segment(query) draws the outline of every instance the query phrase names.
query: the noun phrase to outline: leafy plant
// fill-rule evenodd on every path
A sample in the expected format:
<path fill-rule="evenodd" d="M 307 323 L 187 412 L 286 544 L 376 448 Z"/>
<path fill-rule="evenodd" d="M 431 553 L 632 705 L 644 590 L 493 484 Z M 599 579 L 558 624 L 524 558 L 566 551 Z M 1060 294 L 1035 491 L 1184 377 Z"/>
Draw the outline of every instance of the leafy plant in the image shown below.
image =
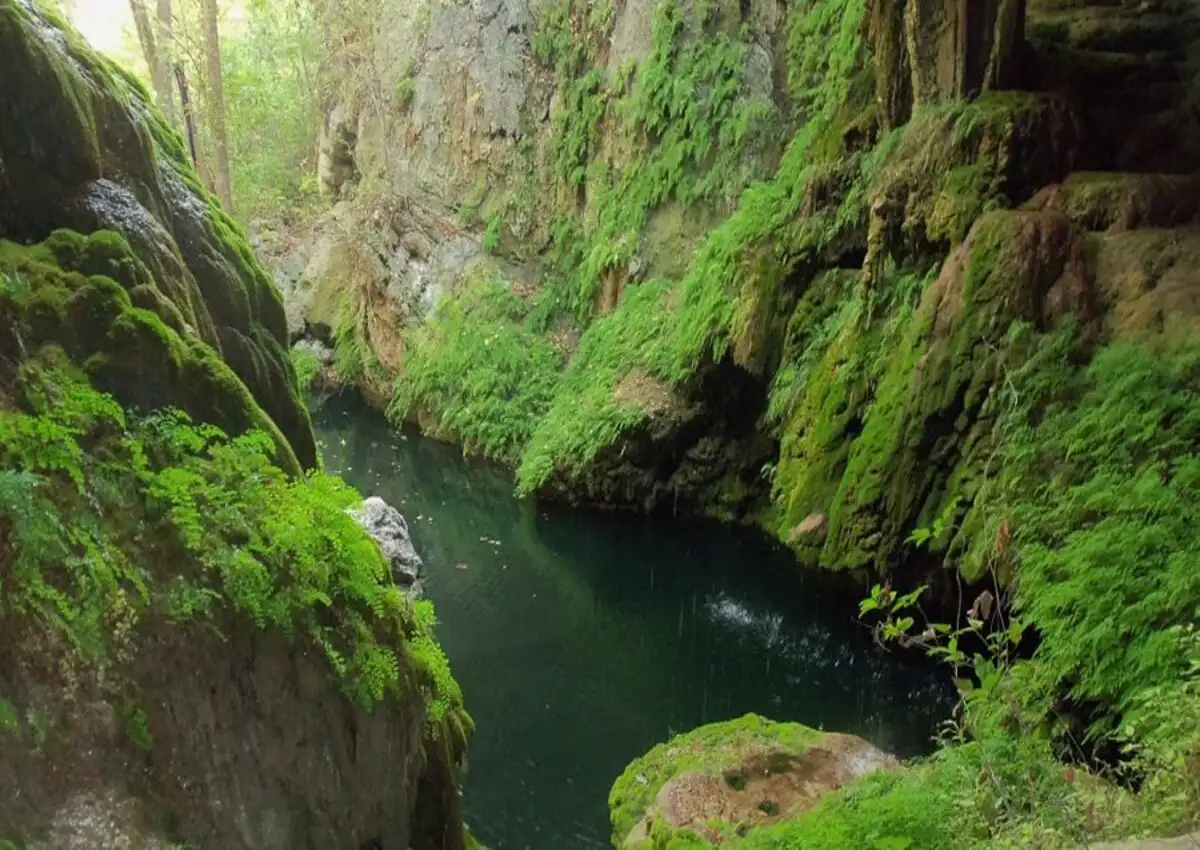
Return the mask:
<path fill-rule="evenodd" d="M 419 619 L 414 618 L 377 547 L 346 512 L 361 498 L 340 480 L 320 474 L 291 479 L 273 463 L 273 439 L 257 431 L 231 438 L 213 426 L 196 424 L 179 411 L 162 411 L 130 421 L 112 399 L 93 390 L 52 351 L 25 366 L 22 395 L 29 412 L 0 411 L 0 565 L 7 559 L 0 614 L 33 619 L 65 639 L 83 664 L 112 665 L 120 653 L 136 651 L 138 624 L 147 619 L 183 626 L 196 621 L 221 632 L 236 619 L 319 647 L 349 697 L 366 706 L 399 692 L 406 678 L 404 634 L 420 648 L 420 671 L 442 718 L 461 703 L 448 668 Z M 134 741 L 147 741 L 150 733 L 136 704 L 126 711 Z"/>
<path fill-rule="evenodd" d="M 316 354 L 311 348 L 303 347 L 293 347 L 291 351 L 291 359 L 296 375 L 298 389 L 302 393 L 310 392 L 321 371 L 321 365 Z"/>
<path fill-rule="evenodd" d="M 404 373 L 399 377 L 389 413 L 395 418 L 406 417 L 416 404 L 437 414 L 437 428 L 460 439 L 465 449 L 514 463 L 528 441 L 531 429 L 545 411 L 563 359 L 558 349 L 522 324 L 526 308 L 505 283 L 492 281 L 467 287 L 461 296 L 444 299 L 427 325 L 413 332 L 409 339 Z"/>

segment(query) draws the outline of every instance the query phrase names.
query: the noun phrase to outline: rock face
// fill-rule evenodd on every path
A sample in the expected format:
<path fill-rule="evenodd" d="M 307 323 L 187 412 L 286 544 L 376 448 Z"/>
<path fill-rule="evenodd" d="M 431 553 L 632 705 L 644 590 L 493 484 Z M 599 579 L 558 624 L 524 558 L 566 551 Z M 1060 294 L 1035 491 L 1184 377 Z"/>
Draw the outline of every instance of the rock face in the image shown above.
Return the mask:
<path fill-rule="evenodd" d="M 1025 0 L 872 0 L 869 13 L 872 46 L 880 65 L 876 78 L 878 100 L 886 126 L 901 126 L 911 117 L 913 109 L 979 94 L 983 91 L 1017 87 L 1024 51 Z"/>
<path fill-rule="evenodd" d="M 301 847 L 462 850 L 464 836 L 454 776 L 469 725 L 448 669 L 410 601 L 397 594 L 378 551 L 342 509 L 355 498 L 336 480 L 299 474 L 316 464 L 315 441 L 286 350 L 287 328 L 280 298 L 235 224 L 196 180 L 177 135 L 166 127 L 138 83 L 88 49 L 69 28 L 25 0 L 0 0 L 0 408 L 0 572 L 5 575 L 0 634 L 0 844 L 99 850 L 112 847 L 286 850 Z M 386 515 L 376 525 L 392 559 L 416 568 L 403 520 Z M 227 507 L 255 487 L 274 488 L 253 511 Z M 295 532 L 297 518 L 313 521 L 305 544 Z M 245 584 L 227 584 L 236 560 Z M 180 513 L 189 531 L 178 537 Z"/>
<path fill-rule="evenodd" d="M 431 1 L 385 12 L 372 31 L 380 96 L 333 108 L 329 124 L 352 153 L 361 187 L 320 224 L 342 228 L 309 266 L 308 294 L 297 300 L 310 325 L 327 325 L 371 398 L 438 434 L 516 465 L 521 492 L 575 503 L 759 521 L 810 565 L 884 571 L 907 557 L 910 532 L 941 523 L 928 548 L 980 575 L 984 518 L 973 503 L 989 482 L 1002 371 L 1015 365 L 1012 335 L 1027 325 L 1044 340 L 1069 313 L 1087 330 L 1088 346 L 1197 317 L 1197 287 L 1182 271 L 1193 254 L 1200 119 L 1196 98 L 1200 14 L 1194 4 L 1164 0 L 1138 6 L 1097 0 L 821 0 L 819 14 L 803 4 L 719 3 L 710 9 L 672 0 L 460 5 Z M 816 514 L 825 525 L 798 531 Z"/>
<path fill-rule="evenodd" d="M 801 816 L 826 794 L 874 771 L 899 769 L 899 761 L 856 736 L 818 732 L 796 724 L 778 724 L 750 714 L 737 720 L 704 726 L 659 745 L 629 765 L 610 794 L 615 847 L 646 850 L 669 846 L 673 837 L 718 845 L 722 831 L 733 830 L 741 836 L 756 828 Z"/>
<path fill-rule="evenodd" d="M 426 752 L 422 706 L 387 706 L 370 713 L 349 705 L 330 677 L 319 654 L 241 629 L 224 640 L 163 631 L 156 646 L 143 648 L 146 663 L 137 676 L 155 743 L 146 751 L 129 748 L 126 726 L 99 682 L 86 680 L 71 682 L 46 670 L 0 670 L 7 695 L 38 693 L 63 714 L 46 715 L 51 724 L 75 714 L 62 728 L 71 729 L 72 747 L 53 746 L 40 753 L 24 748 L 6 732 L 0 747 L 7 768 L 1 780 L 0 830 L 7 836 L 35 839 L 44 830 L 55 846 L 92 850 L 121 846 L 117 837 L 128 834 L 132 847 L 176 846 L 181 837 L 197 848 L 284 850 L 312 846 L 358 850 L 365 845 L 400 850 L 461 846 L 445 838 L 417 834 L 413 812 L 419 806 L 451 823 L 458 817 L 453 795 L 444 799 L 427 778 L 451 769 L 434 748 Z M 169 813 L 170 826 L 159 825 Z"/>
<path fill-rule="evenodd" d="M 423 564 L 412 543 L 405 518 L 399 511 L 380 498 L 375 496 L 365 499 L 361 507 L 351 512 L 356 521 L 379 545 L 392 570 L 395 579 L 402 587 L 413 588 L 420 579 Z"/>

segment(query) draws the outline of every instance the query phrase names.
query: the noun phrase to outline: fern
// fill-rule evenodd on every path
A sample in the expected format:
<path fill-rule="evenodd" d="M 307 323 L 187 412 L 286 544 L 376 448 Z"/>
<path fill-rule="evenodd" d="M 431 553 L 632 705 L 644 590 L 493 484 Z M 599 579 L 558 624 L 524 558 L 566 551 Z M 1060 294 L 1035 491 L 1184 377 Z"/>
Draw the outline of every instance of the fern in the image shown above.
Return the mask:
<path fill-rule="evenodd" d="M 1063 682 L 1075 698 L 1110 706 L 1117 716 L 1129 709 L 1138 691 L 1178 680 L 1187 665 L 1171 627 L 1194 620 L 1200 600 L 1200 541 L 1195 534 L 1200 512 L 1192 495 L 1200 489 L 1200 345 L 1191 341 L 1153 349 L 1125 341 L 1102 348 L 1082 372 L 1067 359 L 1070 345 L 1049 346 L 1016 377 L 1020 403 L 1010 416 L 1009 439 L 1004 449 L 1006 489 L 1021 557 L 1018 603 L 1044 636 L 1036 657 L 1037 684 L 1052 695 Z M 1091 731 L 1099 735 L 1112 727 L 1103 717 Z"/>

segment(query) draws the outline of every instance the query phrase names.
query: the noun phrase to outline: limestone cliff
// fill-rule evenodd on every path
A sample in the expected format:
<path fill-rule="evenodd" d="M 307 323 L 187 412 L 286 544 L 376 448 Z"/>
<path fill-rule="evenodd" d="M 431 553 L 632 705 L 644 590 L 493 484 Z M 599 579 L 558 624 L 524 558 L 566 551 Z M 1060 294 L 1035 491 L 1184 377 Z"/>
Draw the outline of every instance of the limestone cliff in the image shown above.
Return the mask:
<path fill-rule="evenodd" d="M 1165 0 L 1138 6 L 1094 0 L 821 0 L 792 4 L 628 0 L 622 3 L 430 3 L 382 13 L 362 36 L 374 75 L 331 108 L 325 129 L 323 182 L 339 203 L 323 226 L 342 235 L 321 240 L 296 284 L 296 333 L 307 323 L 334 338 L 342 374 L 425 429 L 516 465 L 521 491 L 595 504 L 754 519 L 792 546 L 802 561 L 838 568 L 885 569 L 910 553 L 912 531 L 974 576 L 997 529 L 984 520 L 983 497 L 996 474 L 994 425 L 1007 406 L 1003 382 L 1067 320 L 1082 327 L 1076 362 L 1111 340 L 1196 327 L 1198 289 L 1181 270 L 1192 255 L 1198 106 L 1193 56 L 1200 28 L 1192 5 Z"/>
<path fill-rule="evenodd" d="M 402 595 L 379 548 L 346 512 L 361 500 L 345 484 L 315 473 L 315 441 L 287 353 L 285 318 L 279 295 L 235 224 L 199 186 L 176 135 L 166 129 L 140 86 L 87 48 L 69 28 L 26 0 L 0 0 L 0 423 L 0 840 L 33 847 L 106 848 L 116 846 L 234 848 L 459 848 L 464 841 L 454 774 L 470 724 L 432 631 L 432 610 Z"/>

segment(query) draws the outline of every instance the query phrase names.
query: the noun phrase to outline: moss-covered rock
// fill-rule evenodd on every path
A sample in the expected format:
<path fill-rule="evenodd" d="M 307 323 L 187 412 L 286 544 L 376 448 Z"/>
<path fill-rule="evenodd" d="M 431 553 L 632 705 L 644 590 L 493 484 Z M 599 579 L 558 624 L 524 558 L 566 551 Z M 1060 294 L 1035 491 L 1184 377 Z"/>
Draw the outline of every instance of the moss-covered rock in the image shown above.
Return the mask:
<path fill-rule="evenodd" d="M 990 435 L 989 423 L 980 419 L 993 384 L 1003 376 L 1005 342 L 1014 323 L 1025 322 L 1044 328 L 1066 313 L 1095 316 L 1096 306 L 1081 233 L 1064 218 L 1050 213 L 994 212 L 981 217 L 964 243 L 947 259 L 937 280 L 927 289 L 913 318 L 892 355 L 852 448 L 838 490 L 828 509 L 829 533 L 820 561 L 832 567 L 861 567 L 895 551 L 914 522 L 932 522 L 973 499 Z"/>
<path fill-rule="evenodd" d="M 63 23 L 27 0 L 0 0 L 0 391 L 0 762 L 0 844 L 74 846 L 68 831 L 84 815 L 96 824 L 139 825 L 138 845 L 227 848 L 364 847 L 462 850 L 464 838 L 454 776 L 471 725 L 447 662 L 432 635 L 432 606 L 401 595 L 377 547 L 346 512 L 362 499 L 338 480 L 314 473 L 315 442 L 289 357 L 281 300 L 235 224 L 196 180 L 178 137 L 165 126 L 138 82 L 93 52 Z M 115 833 L 87 839 L 102 847 L 122 839 Z"/>
<path fill-rule="evenodd" d="M 1122 231 L 1143 228 L 1174 228 L 1200 223 L 1200 179 L 1193 175 L 1147 174 L 1116 172 L 1076 172 L 1069 175 L 1061 182 L 1046 186 L 1022 207 L 1034 210 L 1052 210 L 1063 213 L 1077 226 L 1090 231 Z"/>
<path fill-rule="evenodd" d="M 335 478 L 289 476 L 270 458 L 278 443 L 259 431 L 232 439 L 175 411 L 136 415 L 96 390 L 62 346 L 50 344 L 0 356 L 0 568 L 6 576 L 0 618 L 6 641 L 0 664 L 0 834 L 25 846 L 50 837 L 80 799 L 126 797 L 152 835 L 203 848 L 286 848 L 315 845 L 354 850 L 375 840 L 385 847 L 460 850 L 463 832 L 452 775 L 470 727 L 457 686 L 432 636 L 429 603 L 411 604 L 398 590 L 378 547 L 346 511 L 361 499 Z M 138 310 L 125 310 L 115 320 L 152 340 L 165 333 Z M 152 348 L 147 360 L 172 355 Z"/>
<path fill-rule="evenodd" d="M 819 732 L 798 724 L 773 722 L 752 714 L 737 719 L 703 726 L 659 745 L 631 763 L 615 783 L 609 797 L 614 847 L 647 850 L 681 850 L 686 847 L 706 848 L 763 826 L 798 817 L 817 803 L 824 795 L 846 783 L 880 769 L 895 769 L 897 760 L 855 736 Z"/>
<path fill-rule="evenodd" d="M 277 459 L 282 467 L 298 474 L 301 468 L 288 441 L 227 364 L 208 346 L 191 334 L 177 307 L 156 289 L 145 267 L 118 234 L 102 231 L 86 236 L 59 229 L 43 243 L 27 247 L 0 240 L 0 324 L 7 334 L 0 353 L 15 362 L 47 345 L 61 346 L 91 377 L 96 386 L 117 398 L 125 407 L 146 413 L 169 406 L 185 411 L 198 421 L 211 423 L 233 436 L 257 429 L 273 435 Z M 152 309 L 134 304 L 134 297 Z"/>
<path fill-rule="evenodd" d="M 868 269 L 876 257 L 925 260 L 940 257 L 949 246 L 962 240 L 973 221 L 988 209 L 1012 206 L 1029 197 L 1039 187 L 1062 178 L 1070 170 L 1079 138 L 1078 121 L 1068 103 L 1058 98 L 1034 93 L 990 92 L 970 101 L 955 101 L 919 110 L 904 128 L 900 142 L 889 155 L 872 190 L 872 239 L 868 246 Z"/>
<path fill-rule="evenodd" d="M 8 92 L 0 105 L 0 237 L 31 244 L 47 238 L 54 230 L 65 229 L 85 234 L 108 229 L 122 235 L 142 269 L 120 269 L 106 255 L 105 237 L 80 244 L 62 239 L 48 246 L 67 267 L 89 274 L 102 273 L 120 280 L 131 293 L 138 287 L 128 275 L 142 275 L 138 304 L 155 306 L 159 315 L 171 312 L 162 301 L 175 305 L 175 330 L 212 348 L 226 362 L 291 445 L 290 451 L 304 468 L 316 465 L 315 442 L 286 351 L 286 323 L 278 293 L 248 246 L 240 228 L 201 187 L 185 157 L 180 139 L 164 126 L 141 86 L 110 62 L 94 54 L 71 29 L 35 5 L 20 0 L 0 1 L 0 72 Z M 133 262 L 124 246 L 114 246 L 118 262 Z"/>

